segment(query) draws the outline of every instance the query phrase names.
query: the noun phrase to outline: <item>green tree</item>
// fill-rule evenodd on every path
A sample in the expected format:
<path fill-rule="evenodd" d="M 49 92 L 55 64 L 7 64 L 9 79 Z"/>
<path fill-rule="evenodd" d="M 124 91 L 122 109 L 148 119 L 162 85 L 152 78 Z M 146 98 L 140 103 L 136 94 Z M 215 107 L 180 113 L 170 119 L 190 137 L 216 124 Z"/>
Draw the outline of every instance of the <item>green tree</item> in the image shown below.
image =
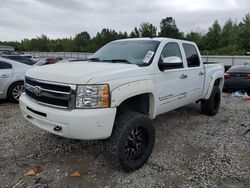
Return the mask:
<path fill-rule="evenodd" d="M 65 38 L 61 40 L 60 39 L 60 43 L 63 49 L 63 51 L 70 52 L 74 50 L 75 48 L 74 40 L 71 38 Z M 86 47 L 88 45 L 87 43 Z"/>
<path fill-rule="evenodd" d="M 139 38 L 140 37 L 140 33 L 137 27 L 135 27 L 133 31 L 130 33 L 129 37 L 132 38 Z"/>
<path fill-rule="evenodd" d="M 62 52 L 65 51 L 63 52 L 68 52 L 75 51 L 76 47 L 73 39 L 71 38 L 65 38 L 61 39 L 52 39 L 50 42 L 50 48 L 49 46 L 50 51 Z"/>
<path fill-rule="evenodd" d="M 221 27 L 218 22 L 218 20 L 216 20 L 210 28 L 209 26 L 209 30 L 208 32 L 205 36 L 205 40 L 206 50 L 214 50 L 219 48 L 220 46 L 219 47 L 221 35 L 222 30 L 221 32 Z"/>
<path fill-rule="evenodd" d="M 159 36 L 161 37 L 165 37 L 181 39 L 184 37 L 182 32 L 180 32 L 176 25 L 175 20 L 171 17 L 167 17 L 163 19 L 162 19 L 160 23 L 160 29 Z"/>
<path fill-rule="evenodd" d="M 142 37 L 155 37 L 157 34 L 157 28 L 151 24 L 147 22 L 145 22 L 141 24 L 139 30 L 139 36 Z"/>
<path fill-rule="evenodd" d="M 75 44 L 77 52 L 78 51 L 82 51 L 84 48 L 85 47 L 86 47 L 89 42 L 91 38 L 89 34 L 87 34 L 89 33 L 85 31 L 83 32 L 82 32 L 76 35 L 74 39 Z"/>
<path fill-rule="evenodd" d="M 247 14 L 243 20 L 244 21 L 240 22 L 239 27 L 239 36 L 238 40 L 240 41 L 240 47 L 245 50 L 248 51 L 250 51 L 250 14 Z"/>
<path fill-rule="evenodd" d="M 191 31 L 190 33 L 186 35 L 186 40 L 192 41 L 196 43 L 201 51 L 202 50 L 204 49 L 204 37 L 202 33 L 198 32 Z"/>
<path fill-rule="evenodd" d="M 118 37 L 116 38 L 121 39 L 128 38 L 128 34 L 129 33 L 125 32 L 124 33 L 120 31 L 118 34 Z"/>
<path fill-rule="evenodd" d="M 26 51 L 32 51 L 33 46 L 32 45 L 31 40 L 27 39 L 25 39 L 21 41 L 22 48 L 21 49 L 21 50 Z"/>
<path fill-rule="evenodd" d="M 95 37 L 91 40 L 91 42 L 87 47 L 87 48 L 90 52 L 94 52 L 98 49 L 102 47 L 103 45 L 107 44 L 107 43 L 117 39 L 124 38 L 124 34 L 121 35 L 121 33 L 119 34 L 114 30 L 106 28 L 102 29 L 102 31 L 97 33 Z"/>
<path fill-rule="evenodd" d="M 50 39 L 49 50 L 50 51 L 56 51 L 57 52 L 64 51 L 64 49 L 61 44 L 61 39 L 52 39 L 51 41 Z"/>
<path fill-rule="evenodd" d="M 34 38 L 29 41 L 30 40 L 26 40 L 23 42 L 26 42 L 26 46 L 27 50 L 32 51 L 49 51 L 50 40 L 46 35 L 42 34 L 40 37 Z"/>
<path fill-rule="evenodd" d="M 220 46 L 224 47 L 232 44 L 237 44 L 238 42 L 238 27 L 236 23 L 232 23 L 234 22 L 230 19 L 228 20 L 227 20 L 223 27 L 221 34 L 220 41 Z"/>

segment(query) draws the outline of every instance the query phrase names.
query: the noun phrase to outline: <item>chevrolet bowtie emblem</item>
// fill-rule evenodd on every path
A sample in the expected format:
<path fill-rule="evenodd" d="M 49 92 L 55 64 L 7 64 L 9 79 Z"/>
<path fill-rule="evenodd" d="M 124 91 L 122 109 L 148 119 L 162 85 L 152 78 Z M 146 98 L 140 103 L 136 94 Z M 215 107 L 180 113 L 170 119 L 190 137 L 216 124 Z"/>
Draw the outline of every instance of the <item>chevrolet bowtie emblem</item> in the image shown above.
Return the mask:
<path fill-rule="evenodd" d="M 42 92 L 42 90 L 40 86 L 35 86 L 33 89 L 33 93 L 37 96 L 41 96 Z"/>

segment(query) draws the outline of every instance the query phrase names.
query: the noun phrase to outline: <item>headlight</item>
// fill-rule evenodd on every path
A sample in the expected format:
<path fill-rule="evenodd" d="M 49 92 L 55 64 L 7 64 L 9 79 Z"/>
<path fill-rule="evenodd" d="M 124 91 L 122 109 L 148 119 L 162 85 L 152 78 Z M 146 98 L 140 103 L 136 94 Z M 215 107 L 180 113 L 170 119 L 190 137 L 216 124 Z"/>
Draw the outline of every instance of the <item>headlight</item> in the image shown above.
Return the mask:
<path fill-rule="evenodd" d="M 110 95 L 109 86 L 106 84 L 102 84 L 104 85 L 79 85 L 77 86 L 76 101 L 76 108 L 102 108 L 109 107 L 110 105 Z"/>

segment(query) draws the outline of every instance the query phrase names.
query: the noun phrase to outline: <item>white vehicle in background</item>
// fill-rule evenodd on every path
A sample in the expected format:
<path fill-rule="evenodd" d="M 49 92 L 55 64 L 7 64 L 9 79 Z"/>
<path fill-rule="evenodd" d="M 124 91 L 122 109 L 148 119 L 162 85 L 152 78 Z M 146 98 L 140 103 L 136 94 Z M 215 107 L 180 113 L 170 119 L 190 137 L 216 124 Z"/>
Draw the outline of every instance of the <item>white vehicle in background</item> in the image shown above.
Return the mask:
<path fill-rule="evenodd" d="M 23 92 L 24 90 L 24 86 L 23 86 L 25 71 L 32 67 L 32 66 L 19 62 L 0 57 L 0 99 L 5 99 L 7 98 L 14 102 L 18 102 L 18 100 L 20 96 Z"/>
<path fill-rule="evenodd" d="M 22 54 L 19 56 L 27 57 L 34 62 L 38 62 L 41 58 L 39 56 L 35 56 L 28 54 Z"/>
<path fill-rule="evenodd" d="M 47 58 L 43 60 L 41 60 L 36 63 L 29 65 L 22 62 L 20 62 L 0 57 L 0 99 L 4 99 L 8 98 L 9 99 L 13 102 L 18 102 L 18 100 L 20 96 L 24 91 L 24 83 L 25 71 L 33 67 L 38 66 L 49 65 L 50 62 L 54 63 L 55 62 L 54 58 Z"/>
<path fill-rule="evenodd" d="M 25 93 L 20 96 L 20 107 L 25 118 L 33 124 L 47 131 L 64 137 L 89 140 L 94 139 L 107 139 L 105 148 L 110 160 L 120 164 L 125 171 L 138 169 L 147 161 L 153 150 L 155 139 L 155 131 L 152 121 L 156 116 L 196 101 L 201 103 L 201 112 L 210 116 L 216 115 L 219 109 L 222 89 L 224 81 L 224 65 L 204 65 L 198 49 L 195 43 L 187 41 L 165 38 L 141 38 L 139 39 L 127 39 L 114 41 L 106 45 L 96 52 L 88 61 L 83 62 L 60 63 L 48 66 L 34 68 L 26 72 L 25 83 Z"/>

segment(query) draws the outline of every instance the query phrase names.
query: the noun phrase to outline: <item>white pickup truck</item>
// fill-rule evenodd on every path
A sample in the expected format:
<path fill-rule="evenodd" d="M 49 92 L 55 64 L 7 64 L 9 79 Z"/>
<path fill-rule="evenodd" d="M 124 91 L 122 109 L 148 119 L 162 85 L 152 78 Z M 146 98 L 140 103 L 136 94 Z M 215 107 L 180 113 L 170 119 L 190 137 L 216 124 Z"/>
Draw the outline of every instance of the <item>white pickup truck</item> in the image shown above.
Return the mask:
<path fill-rule="evenodd" d="M 94 139 L 106 139 L 105 146 L 109 159 L 116 162 L 126 171 L 138 169 L 147 161 L 153 150 L 155 139 L 155 131 L 152 121 L 157 115 L 167 112 L 190 103 L 201 102 L 201 112 L 211 116 L 217 114 L 220 104 L 221 92 L 224 81 L 224 67 L 220 65 L 203 65 L 199 51 L 195 43 L 186 41 L 166 38 L 141 38 L 139 39 L 127 39 L 110 42 L 95 53 L 90 60 L 79 62 L 58 64 L 32 68 L 26 72 L 25 83 L 25 93 L 21 95 L 19 102 L 21 110 L 25 118 L 33 124 L 45 130 L 58 135 L 69 138 L 89 140 Z"/>

